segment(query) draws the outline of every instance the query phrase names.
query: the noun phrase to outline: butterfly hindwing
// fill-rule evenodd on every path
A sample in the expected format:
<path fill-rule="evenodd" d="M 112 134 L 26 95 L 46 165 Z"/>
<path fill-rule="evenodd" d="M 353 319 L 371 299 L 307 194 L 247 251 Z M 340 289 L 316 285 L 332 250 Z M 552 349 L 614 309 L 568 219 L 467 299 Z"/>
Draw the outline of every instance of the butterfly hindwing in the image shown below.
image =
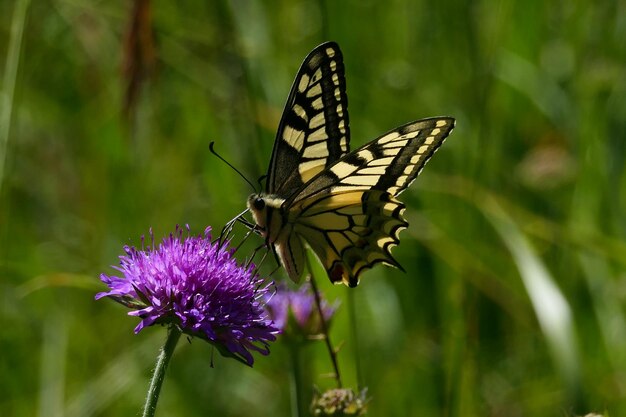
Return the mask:
<path fill-rule="evenodd" d="M 391 248 L 399 243 L 399 233 L 408 225 L 402 216 L 405 206 L 388 193 L 380 190 L 356 191 L 335 194 L 325 194 L 298 214 L 293 231 L 300 238 L 306 240 L 318 257 L 325 268 L 331 281 L 335 283 L 343 282 L 353 288 L 357 285 L 360 274 L 377 263 L 383 263 L 401 268 L 391 254 Z"/>
<path fill-rule="evenodd" d="M 338 45 L 332 41 L 317 47 L 306 57 L 294 81 L 278 130 L 268 172 L 266 193 L 288 197 L 314 176 L 321 172 L 341 157 L 346 154 L 349 148 L 349 124 L 343 58 Z"/>

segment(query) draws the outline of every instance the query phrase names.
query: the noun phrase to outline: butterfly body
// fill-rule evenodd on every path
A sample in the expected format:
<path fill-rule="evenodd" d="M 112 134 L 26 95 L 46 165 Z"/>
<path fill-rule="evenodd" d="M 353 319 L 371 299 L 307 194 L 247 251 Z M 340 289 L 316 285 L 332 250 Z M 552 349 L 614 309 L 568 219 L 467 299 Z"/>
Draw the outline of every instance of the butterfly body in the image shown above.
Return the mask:
<path fill-rule="evenodd" d="M 337 44 L 329 42 L 317 47 L 306 57 L 292 87 L 278 131 L 268 173 L 265 193 L 254 194 L 249 197 L 248 204 L 258 230 L 280 259 L 291 279 L 298 280 L 305 266 L 305 244 L 311 248 L 323 264 L 332 282 L 356 286 L 361 273 L 378 262 L 401 268 L 391 255 L 390 249 L 399 243 L 399 232 L 409 225 L 402 216 L 405 205 L 395 198 L 414 180 L 428 160 L 454 127 L 454 119 L 447 117 L 424 119 L 404 125 L 353 151 L 349 152 L 349 127 L 342 55 Z"/>

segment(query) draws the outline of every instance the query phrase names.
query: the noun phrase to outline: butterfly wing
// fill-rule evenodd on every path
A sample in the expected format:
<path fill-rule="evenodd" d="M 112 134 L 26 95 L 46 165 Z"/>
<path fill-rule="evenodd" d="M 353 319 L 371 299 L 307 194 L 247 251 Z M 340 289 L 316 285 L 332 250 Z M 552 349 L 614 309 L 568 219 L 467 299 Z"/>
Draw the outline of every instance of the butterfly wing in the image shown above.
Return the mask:
<path fill-rule="evenodd" d="M 388 264 L 402 269 L 390 254 L 391 248 L 399 243 L 399 232 L 408 226 L 402 216 L 405 206 L 387 193 L 375 190 L 369 192 L 357 191 L 333 195 L 329 194 L 317 200 L 303 212 L 293 211 L 295 222 L 288 226 L 286 232 L 276 241 L 275 248 L 290 278 L 297 282 L 302 274 L 305 262 L 305 253 L 304 240 L 311 247 L 323 264 L 332 282 L 342 282 L 352 287 L 356 286 L 361 272 L 379 262 Z"/>
<path fill-rule="evenodd" d="M 305 240 L 317 254 L 333 282 L 343 282 L 352 287 L 357 286 L 360 273 L 379 262 L 400 267 L 391 254 L 390 249 L 399 243 L 399 232 L 408 225 L 402 216 L 405 206 L 395 198 L 415 179 L 426 163 L 443 142 L 454 127 L 454 119 L 446 117 L 426 119 L 407 124 L 388 133 L 339 159 L 307 183 L 284 204 L 288 217 L 287 223 L 293 224 L 292 232 L 279 252 L 286 265 L 297 265 L 302 259 L 300 245 L 291 250 L 290 244 L 298 238 Z M 286 269 L 292 278 L 299 276 L 301 267 Z"/>
<path fill-rule="evenodd" d="M 327 42 L 314 49 L 305 59 L 296 77 L 287 101 L 277 133 L 269 168 L 266 189 L 266 193 L 287 198 L 311 179 L 347 153 L 349 148 L 349 124 L 343 58 L 338 45 L 333 42 Z"/>

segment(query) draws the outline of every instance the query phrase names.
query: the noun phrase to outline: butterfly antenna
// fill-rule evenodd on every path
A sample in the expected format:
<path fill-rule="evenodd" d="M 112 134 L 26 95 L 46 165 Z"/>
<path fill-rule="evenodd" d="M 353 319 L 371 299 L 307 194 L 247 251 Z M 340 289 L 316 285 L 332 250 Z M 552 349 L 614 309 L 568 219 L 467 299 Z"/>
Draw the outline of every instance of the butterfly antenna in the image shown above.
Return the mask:
<path fill-rule="evenodd" d="M 259 177 L 257 181 L 259 185 L 260 189 L 263 189 L 263 185 L 262 183 L 265 179 L 266 181 L 267 175 L 263 175 Z"/>
<path fill-rule="evenodd" d="M 242 177 L 252 188 L 256 194 L 257 190 L 251 181 L 243 175 L 243 173 L 236 168 L 214 150 L 214 141 L 211 141 L 209 145 L 210 150 L 212 154 L 213 154 L 226 164 Z"/>

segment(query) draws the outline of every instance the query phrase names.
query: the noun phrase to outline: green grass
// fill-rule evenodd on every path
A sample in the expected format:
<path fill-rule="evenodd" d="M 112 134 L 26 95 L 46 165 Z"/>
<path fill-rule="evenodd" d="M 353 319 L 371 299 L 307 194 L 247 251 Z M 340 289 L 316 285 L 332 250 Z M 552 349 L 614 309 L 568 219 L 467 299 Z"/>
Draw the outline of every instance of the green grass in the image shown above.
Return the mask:
<path fill-rule="evenodd" d="M 151 80 L 142 86 L 131 123 L 124 120 L 123 50 L 131 3 L 79 0 L 0 2 L 1 144 L 0 185 L 0 409 L 3 415 L 26 416 L 136 415 L 141 408 L 153 363 L 166 332 L 156 328 L 133 334 L 136 323 L 119 304 L 92 299 L 103 287 L 97 275 L 111 271 L 124 244 L 137 244 L 151 226 L 158 237 L 185 223 L 198 233 L 208 225 L 219 228 L 243 208 L 250 188 L 209 152 L 209 142 L 252 179 L 265 173 L 279 117 L 295 72 L 306 53 L 324 40 L 336 40 L 344 51 L 353 148 L 405 122 L 438 114 L 457 117 L 457 128 L 409 191 L 402 195 L 410 225 L 395 253 L 407 272 L 378 267 L 367 273 L 356 291 L 320 282 L 327 298 L 343 300 L 331 334 L 335 343 L 344 342 L 339 358 L 346 385 L 356 386 L 356 351 L 360 360 L 362 377 L 371 397 L 369 416 L 575 416 L 593 412 L 626 415 L 626 316 L 626 216 L 626 145 L 626 10 L 622 2 L 403 1 L 153 2 L 156 59 Z M 217 356 L 212 370 L 210 346 L 197 340 L 179 345 L 168 372 L 157 415 L 289 416 L 289 350 L 279 343 L 251 369 Z M 317 386 L 331 387 L 329 358 L 321 342 L 306 348 L 302 355 Z M 357 330 L 356 340 L 349 326 L 349 302 L 354 302 Z"/>

